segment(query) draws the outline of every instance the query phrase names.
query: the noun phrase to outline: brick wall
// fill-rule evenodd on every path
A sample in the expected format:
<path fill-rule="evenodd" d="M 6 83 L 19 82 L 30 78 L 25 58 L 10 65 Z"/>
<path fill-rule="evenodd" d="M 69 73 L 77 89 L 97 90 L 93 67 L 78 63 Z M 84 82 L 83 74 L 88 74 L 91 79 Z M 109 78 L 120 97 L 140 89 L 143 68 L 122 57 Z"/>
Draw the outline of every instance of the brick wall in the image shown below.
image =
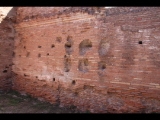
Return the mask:
<path fill-rule="evenodd" d="M 13 60 L 14 65 L 12 68 L 14 73 L 13 76 L 13 89 L 17 90 L 23 93 L 28 93 L 35 97 L 46 100 L 52 103 L 58 103 L 62 106 L 69 106 L 73 105 L 84 111 L 99 112 L 159 112 L 160 98 L 159 92 L 160 90 L 159 73 L 160 69 L 159 38 L 160 34 L 159 33 L 160 16 L 158 15 L 160 9 L 155 7 L 151 8 L 147 7 L 141 8 L 136 8 L 132 7 L 104 9 L 105 8 L 89 8 L 83 7 L 67 8 L 24 8 L 20 7 L 17 11 L 17 23 L 15 26 L 16 31 L 15 38 L 15 56 Z"/>
<path fill-rule="evenodd" d="M 12 60 L 13 53 L 14 37 L 14 31 L 13 24 L 15 17 L 15 12 L 14 8 L 10 7 L 0 7 L 0 89 L 10 89 L 11 87 L 11 76 Z"/>

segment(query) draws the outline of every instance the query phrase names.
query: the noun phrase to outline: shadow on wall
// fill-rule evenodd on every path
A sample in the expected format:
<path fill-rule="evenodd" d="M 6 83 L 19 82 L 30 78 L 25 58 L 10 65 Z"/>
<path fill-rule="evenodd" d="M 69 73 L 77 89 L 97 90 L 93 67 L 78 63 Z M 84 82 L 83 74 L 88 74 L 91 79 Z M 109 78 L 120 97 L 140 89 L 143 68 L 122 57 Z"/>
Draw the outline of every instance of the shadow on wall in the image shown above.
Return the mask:
<path fill-rule="evenodd" d="M 14 47 L 14 36 L 15 32 L 13 26 L 13 25 L 15 22 L 16 8 L 10 7 L 0 7 L 0 89 L 6 90 L 11 88 L 11 77 L 12 63 L 12 59 L 14 55 L 13 51 Z"/>

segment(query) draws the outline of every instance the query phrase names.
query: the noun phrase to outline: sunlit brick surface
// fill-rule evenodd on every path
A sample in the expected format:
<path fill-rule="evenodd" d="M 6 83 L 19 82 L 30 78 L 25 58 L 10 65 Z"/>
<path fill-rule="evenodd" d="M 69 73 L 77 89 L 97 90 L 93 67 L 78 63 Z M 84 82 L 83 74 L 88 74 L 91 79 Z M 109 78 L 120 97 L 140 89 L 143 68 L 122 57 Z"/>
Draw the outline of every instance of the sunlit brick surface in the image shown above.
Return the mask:
<path fill-rule="evenodd" d="M 102 8 L 72 8 L 68 7 L 62 8 L 49 8 L 45 7 L 37 8 L 27 8 L 19 7 L 17 11 L 17 22 L 15 26 L 16 30 L 14 48 L 15 56 L 13 59 L 14 66 L 12 67 L 13 71 L 13 89 L 30 94 L 41 99 L 44 99 L 52 103 L 60 103 L 60 106 L 69 106 L 74 105 L 79 109 L 84 111 L 99 112 L 115 112 L 119 113 L 124 112 L 160 112 L 160 93 L 160 45 L 159 41 L 160 37 L 160 8 L 140 8 L 142 7 L 135 8 L 131 7 L 119 8 L 112 8 L 108 9 Z"/>

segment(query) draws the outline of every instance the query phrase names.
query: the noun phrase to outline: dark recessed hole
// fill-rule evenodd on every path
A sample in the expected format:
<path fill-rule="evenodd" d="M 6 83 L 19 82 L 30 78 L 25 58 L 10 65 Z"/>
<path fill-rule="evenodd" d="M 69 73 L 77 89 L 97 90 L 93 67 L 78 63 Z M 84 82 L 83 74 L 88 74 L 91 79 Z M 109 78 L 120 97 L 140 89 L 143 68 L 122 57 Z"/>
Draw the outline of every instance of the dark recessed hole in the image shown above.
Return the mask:
<path fill-rule="evenodd" d="M 38 48 L 41 48 L 41 46 L 38 46 Z"/>
<path fill-rule="evenodd" d="M 139 41 L 139 44 L 142 44 L 142 41 Z"/>
<path fill-rule="evenodd" d="M 38 76 L 35 77 L 38 78 Z"/>
<path fill-rule="evenodd" d="M 106 68 L 106 63 L 103 61 L 102 61 L 98 63 L 98 69 L 101 70 L 107 69 Z"/>
<path fill-rule="evenodd" d="M 80 44 L 79 47 L 79 48 L 90 47 L 92 47 L 92 44 L 90 40 L 88 39 L 83 40 Z"/>
<path fill-rule="evenodd" d="M 102 65 L 102 69 L 105 69 L 107 67 L 104 65 Z"/>
<path fill-rule="evenodd" d="M 18 56 L 21 57 L 21 55 Z"/>
<path fill-rule="evenodd" d="M 3 73 L 7 73 L 7 70 L 4 70 Z"/>
<path fill-rule="evenodd" d="M 65 43 L 64 47 L 65 45 L 65 50 L 68 55 L 70 55 L 73 51 L 72 44 L 74 43 L 67 41 L 69 42 Z"/>
<path fill-rule="evenodd" d="M 38 54 L 38 57 L 41 57 L 41 54 Z"/>
<path fill-rule="evenodd" d="M 26 49 L 26 46 L 24 46 L 24 49 Z"/>
<path fill-rule="evenodd" d="M 31 52 L 27 52 L 26 58 L 27 57 L 29 57 L 30 53 Z"/>
<path fill-rule="evenodd" d="M 73 46 L 72 48 L 73 44 L 72 36 L 68 36 L 67 39 L 67 41 L 64 46 L 67 54 L 70 55 L 73 51 Z"/>
<path fill-rule="evenodd" d="M 46 54 L 49 55 L 49 53 Z"/>
<path fill-rule="evenodd" d="M 25 78 L 27 76 L 30 76 L 25 74 L 24 73 Z"/>
<path fill-rule="evenodd" d="M 82 41 L 79 45 L 79 51 L 80 55 L 84 55 L 88 49 L 89 50 L 92 46 L 92 42 L 88 39 L 86 39 Z"/>
<path fill-rule="evenodd" d="M 53 81 L 55 81 L 55 78 L 53 78 Z"/>
<path fill-rule="evenodd" d="M 65 47 L 70 48 L 71 47 L 71 43 L 69 42 L 68 41 L 65 45 Z"/>
<path fill-rule="evenodd" d="M 73 46 L 72 48 L 73 43 L 72 36 L 68 36 L 67 39 L 67 41 L 64 46 L 65 46 L 66 53 L 69 55 L 73 52 Z"/>
<path fill-rule="evenodd" d="M 72 82 L 72 85 L 75 85 L 76 83 L 74 79 Z"/>
<path fill-rule="evenodd" d="M 12 54 L 13 58 L 15 56 L 15 52 L 13 52 Z"/>
<path fill-rule="evenodd" d="M 56 46 L 53 44 L 52 43 L 51 48 L 54 48 Z"/>

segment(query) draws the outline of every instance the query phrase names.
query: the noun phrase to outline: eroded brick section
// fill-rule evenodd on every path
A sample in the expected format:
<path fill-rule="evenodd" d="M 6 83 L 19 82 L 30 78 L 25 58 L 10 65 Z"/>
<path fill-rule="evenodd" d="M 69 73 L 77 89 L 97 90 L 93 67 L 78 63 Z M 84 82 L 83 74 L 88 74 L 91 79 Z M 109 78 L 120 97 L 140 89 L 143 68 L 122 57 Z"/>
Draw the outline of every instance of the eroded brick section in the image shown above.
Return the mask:
<path fill-rule="evenodd" d="M 105 10 L 104 8 L 70 8 L 18 8 L 15 41 L 15 57 L 13 60 L 14 66 L 12 67 L 14 72 L 13 89 L 30 94 L 34 96 L 51 102 L 52 103 L 58 103 L 62 106 L 69 106 L 73 105 L 82 111 L 119 113 L 124 112 L 160 112 L 160 97 L 159 93 L 160 89 L 160 73 L 159 75 L 160 67 L 160 54 L 159 33 L 160 15 L 159 17 L 160 9 L 158 8 L 114 8 Z M 28 17 L 33 15 L 38 17 Z"/>
<path fill-rule="evenodd" d="M 14 30 L 13 26 L 15 19 L 15 13 L 13 8 L 9 7 L 0 7 L 0 89 L 10 89 L 11 87 L 11 74 L 12 62 L 12 58 L 14 55 L 13 51 L 14 41 Z"/>

